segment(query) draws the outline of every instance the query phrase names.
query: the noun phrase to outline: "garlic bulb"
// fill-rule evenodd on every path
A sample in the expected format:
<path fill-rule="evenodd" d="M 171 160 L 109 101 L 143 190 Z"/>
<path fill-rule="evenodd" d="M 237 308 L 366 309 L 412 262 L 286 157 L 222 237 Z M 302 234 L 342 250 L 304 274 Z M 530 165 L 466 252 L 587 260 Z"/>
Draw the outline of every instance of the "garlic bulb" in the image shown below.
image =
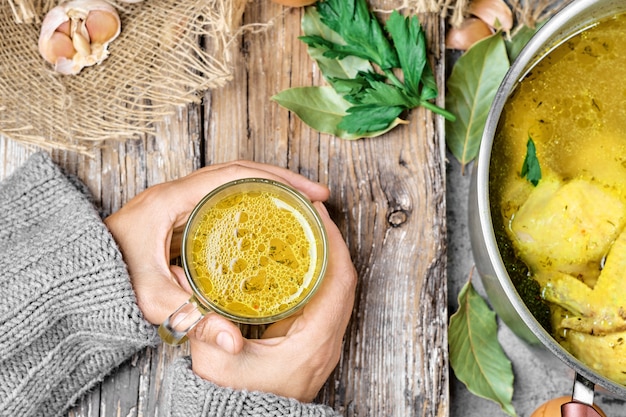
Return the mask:
<path fill-rule="evenodd" d="M 108 55 L 108 44 L 119 35 L 121 28 L 121 21 L 116 11 L 110 4 L 103 0 L 70 0 L 50 10 L 43 20 L 39 40 L 39 50 L 44 59 L 53 65 L 56 71 L 65 74 L 77 74 L 85 67 L 101 63 Z"/>

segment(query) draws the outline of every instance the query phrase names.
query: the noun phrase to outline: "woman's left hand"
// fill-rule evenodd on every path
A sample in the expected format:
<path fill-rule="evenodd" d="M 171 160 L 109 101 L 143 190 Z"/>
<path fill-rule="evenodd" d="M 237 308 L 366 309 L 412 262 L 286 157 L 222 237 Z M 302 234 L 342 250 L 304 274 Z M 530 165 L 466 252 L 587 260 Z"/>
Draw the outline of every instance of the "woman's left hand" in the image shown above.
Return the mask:
<path fill-rule="evenodd" d="M 181 305 L 189 299 L 191 292 L 182 268 L 170 264 L 170 260 L 178 256 L 180 248 L 180 234 L 192 210 L 203 197 L 218 186 L 233 180 L 250 177 L 259 177 L 276 180 L 288 184 L 297 189 L 313 201 L 325 201 L 329 195 L 328 188 L 286 169 L 264 164 L 247 161 L 238 161 L 202 168 L 185 177 L 151 187 L 136 196 L 118 211 L 105 219 L 106 224 L 119 246 L 127 265 L 138 304 L 147 320 L 154 324 L 160 324 Z M 224 319 L 221 325 L 229 327 L 233 324 Z"/>

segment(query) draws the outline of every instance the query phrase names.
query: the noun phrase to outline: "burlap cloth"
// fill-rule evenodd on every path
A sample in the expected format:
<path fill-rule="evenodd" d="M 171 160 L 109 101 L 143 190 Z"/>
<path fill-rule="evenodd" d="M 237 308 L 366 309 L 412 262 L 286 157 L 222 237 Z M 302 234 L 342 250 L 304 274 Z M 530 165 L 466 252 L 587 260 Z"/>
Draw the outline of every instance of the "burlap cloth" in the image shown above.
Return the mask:
<path fill-rule="evenodd" d="M 117 7 L 122 23 L 122 33 L 109 47 L 110 55 L 101 65 L 85 68 L 76 76 L 58 74 L 39 55 L 37 44 L 41 22 L 46 12 L 63 0 L 0 0 L 0 134 L 20 142 L 46 148 L 70 149 L 87 154 L 101 142 L 108 139 L 124 140 L 152 133 L 155 123 L 176 111 L 176 107 L 199 101 L 206 90 L 221 87 L 231 79 L 232 44 L 239 34 L 243 12 L 248 0 L 146 0 L 135 3 L 107 0 Z M 456 27 L 462 22 L 469 0 L 398 0 L 398 8 L 418 13 L 438 13 Z M 570 0 L 508 0 L 519 22 L 532 26 L 555 10 L 555 6 Z"/>
<path fill-rule="evenodd" d="M 155 123 L 174 111 L 177 106 L 199 101 L 203 91 L 222 86 L 231 79 L 229 44 L 237 35 L 246 0 L 149 0 L 133 4 L 110 1 L 117 7 L 122 23 L 122 31 L 119 37 L 109 45 L 110 56 L 100 65 L 85 68 L 76 76 L 58 74 L 40 56 L 37 45 L 41 22 L 46 11 L 57 3 L 50 0 L 29 0 L 36 5 L 36 12 L 32 17 L 19 8 L 20 0 L 2 0 L 0 6 L 0 128 L 0 134 L 20 142 L 46 148 L 61 148 L 87 153 L 97 144 L 107 139 L 121 140 L 140 136 L 151 132 Z"/>

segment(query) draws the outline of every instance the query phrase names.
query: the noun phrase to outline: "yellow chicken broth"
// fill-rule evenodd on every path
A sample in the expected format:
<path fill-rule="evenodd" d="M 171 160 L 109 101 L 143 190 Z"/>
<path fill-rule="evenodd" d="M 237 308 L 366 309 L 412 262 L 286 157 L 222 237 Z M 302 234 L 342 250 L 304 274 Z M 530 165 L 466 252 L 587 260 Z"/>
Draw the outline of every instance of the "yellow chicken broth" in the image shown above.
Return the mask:
<path fill-rule="evenodd" d="M 626 99 L 626 53 L 623 49 L 622 41 L 626 35 L 626 17 L 621 15 L 614 19 L 607 20 L 567 41 L 539 62 L 518 86 L 504 107 L 492 154 L 491 173 L 493 183 L 498 185 L 492 190 L 501 202 L 507 215 L 516 210 L 532 188 L 519 174 L 526 152 L 526 143 L 530 134 L 536 145 L 538 157 L 543 172 L 548 176 L 552 172 L 566 179 L 580 177 L 595 180 L 616 188 L 622 199 L 626 199 L 626 107 L 623 103 Z"/>
<path fill-rule="evenodd" d="M 268 317 L 284 312 L 298 304 L 313 288 L 319 271 L 316 240 L 311 226 L 301 212 L 282 201 L 279 196 L 268 192 L 243 192 L 223 199 L 203 213 L 201 221 L 196 227 L 189 245 L 191 261 L 189 267 L 193 280 L 206 299 L 228 314 L 241 317 Z"/>
<path fill-rule="evenodd" d="M 581 179 L 597 186 L 607 195 L 626 204 L 626 105 L 626 54 L 622 44 L 626 34 L 626 16 L 620 15 L 588 29 L 563 43 L 540 61 L 518 85 L 504 107 L 492 149 L 490 168 L 490 192 L 494 225 L 503 257 L 514 282 L 522 282 L 524 273 L 532 275 L 538 271 L 520 269 L 519 250 L 511 251 L 511 226 L 515 216 L 536 188 L 520 175 L 529 137 L 533 139 L 542 173 L 542 181 L 560 180 L 565 183 Z M 563 323 L 577 314 L 560 305 L 549 303 L 552 329 L 555 338 L 580 359 L 602 374 L 626 385 L 626 333 L 621 329 L 614 333 L 596 335 L 563 328 Z M 596 265 L 583 265 L 588 270 L 598 269 L 595 277 L 588 273 L 587 281 L 575 276 L 592 288 L 603 263 Z M 541 295 L 545 296 L 545 286 L 549 279 L 541 283 Z M 582 347 L 583 343 L 597 348 L 590 350 Z M 626 291 L 625 279 L 619 290 Z M 618 311 L 626 312 L 626 305 Z"/>

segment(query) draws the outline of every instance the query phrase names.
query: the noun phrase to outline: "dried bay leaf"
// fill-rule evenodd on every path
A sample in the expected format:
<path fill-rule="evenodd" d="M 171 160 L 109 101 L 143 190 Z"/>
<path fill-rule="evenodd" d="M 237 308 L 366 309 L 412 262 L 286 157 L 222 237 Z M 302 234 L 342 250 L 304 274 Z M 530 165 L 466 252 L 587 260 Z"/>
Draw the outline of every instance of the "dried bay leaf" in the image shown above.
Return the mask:
<path fill-rule="evenodd" d="M 450 364 L 457 378 L 466 385 L 469 391 L 476 395 L 493 401 L 499 404 L 504 412 L 511 416 L 517 416 L 512 404 L 514 374 L 511 363 L 502 349 L 497 339 L 497 327 L 496 316 L 483 299 L 476 291 L 469 280 L 461 290 L 458 297 L 459 308 L 451 317 L 448 331 L 450 358 Z"/>
<path fill-rule="evenodd" d="M 446 143 L 451 152 L 464 166 L 470 162 L 477 156 L 488 113 L 498 88 L 510 66 L 505 43 L 499 31 L 493 35 L 475 44 L 461 56 L 455 64 L 447 83 L 448 91 L 446 95 L 446 109 L 457 116 L 454 122 L 446 121 Z"/>

